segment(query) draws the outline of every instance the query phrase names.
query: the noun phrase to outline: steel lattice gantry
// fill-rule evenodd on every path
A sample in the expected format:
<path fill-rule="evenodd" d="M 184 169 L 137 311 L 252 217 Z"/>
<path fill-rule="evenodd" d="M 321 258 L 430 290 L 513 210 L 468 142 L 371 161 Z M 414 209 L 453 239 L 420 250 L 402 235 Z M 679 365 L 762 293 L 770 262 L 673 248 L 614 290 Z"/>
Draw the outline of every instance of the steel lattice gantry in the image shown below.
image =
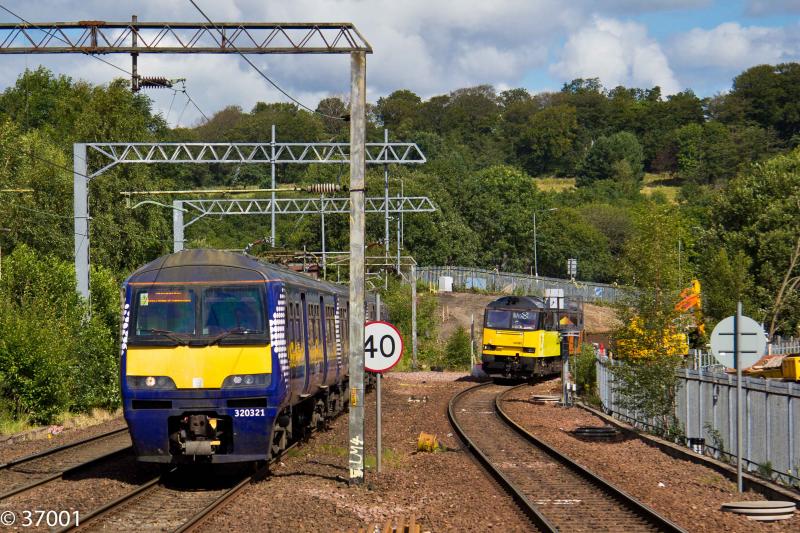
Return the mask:
<path fill-rule="evenodd" d="M 282 214 L 348 214 L 350 210 L 350 198 L 329 198 L 321 197 L 319 198 L 261 199 L 207 199 L 173 200 L 173 244 L 175 252 L 183 250 L 185 240 L 184 229 L 206 216 L 235 215 L 269 215 L 275 212 Z M 389 197 L 388 205 L 383 197 L 365 198 L 365 213 L 410 213 L 433 212 L 437 209 L 428 197 Z M 194 216 L 188 222 L 184 222 L 185 214 L 193 211 Z"/>
<path fill-rule="evenodd" d="M 352 23 L 254 23 L 220 22 L 209 23 L 80 21 L 76 22 L 13 23 L 0 24 L 0 53 L 87 53 L 92 54 L 125 53 L 232 53 L 254 54 L 273 53 L 295 54 L 373 52 L 371 47 Z"/>
<path fill-rule="evenodd" d="M 215 163 L 238 164 L 289 164 L 298 163 L 347 164 L 350 160 L 350 143 L 290 143 L 274 142 L 272 143 L 90 143 L 85 145 L 89 156 L 97 154 L 103 162 L 98 169 L 88 174 L 90 178 L 98 175 L 119 164 L 190 163 L 202 164 Z M 415 143 L 387 142 L 383 143 L 366 143 L 366 164 L 420 164 L 426 162 L 426 158 Z"/>
<path fill-rule="evenodd" d="M 275 126 L 272 126 L 272 142 L 257 143 L 75 143 L 73 156 L 74 172 L 75 265 L 79 291 L 87 298 L 89 294 L 89 246 L 88 181 L 121 164 L 267 164 L 271 166 L 272 188 L 275 188 L 275 169 L 278 164 L 350 164 L 350 143 L 298 143 L 276 142 Z M 427 162 L 425 156 L 415 143 L 386 142 L 382 143 L 366 143 L 364 155 L 366 164 L 419 164 Z M 268 206 L 270 210 L 272 239 L 275 243 L 275 219 L 280 203 L 273 193 Z"/>

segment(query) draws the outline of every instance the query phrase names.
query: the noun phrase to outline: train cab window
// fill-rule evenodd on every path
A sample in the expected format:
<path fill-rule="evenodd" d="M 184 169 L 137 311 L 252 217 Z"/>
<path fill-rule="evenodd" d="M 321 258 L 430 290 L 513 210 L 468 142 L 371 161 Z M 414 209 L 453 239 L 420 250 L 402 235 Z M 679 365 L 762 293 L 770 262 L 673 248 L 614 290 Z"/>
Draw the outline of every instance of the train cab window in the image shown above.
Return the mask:
<path fill-rule="evenodd" d="M 135 335 L 140 336 L 160 335 L 164 332 L 194 335 L 196 330 L 196 318 L 195 313 L 197 296 L 195 290 L 178 287 L 162 287 L 157 289 L 145 288 L 138 290 L 134 299 L 136 310 Z"/>
<path fill-rule="evenodd" d="M 512 313 L 511 325 L 511 329 L 516 330 L 534 330 L 538 329 L 538 321 L 539 313 L 535 311 L 516 311 Z"/>
<path fill-rule="evenodd" d="M 511 317 L 511 311 L 488 309 L 486 313 L 485 326 L 491 329 L 510 329 Z"/>
<path fill-rule="evenodd" d="M 265 333 L 263 297 L 262 292 L 258 287 L 210 287 L 203 290 L 203 310 L 202 315 L 203 335 L 214 335 L 227 332 L 250 333 Z"/>

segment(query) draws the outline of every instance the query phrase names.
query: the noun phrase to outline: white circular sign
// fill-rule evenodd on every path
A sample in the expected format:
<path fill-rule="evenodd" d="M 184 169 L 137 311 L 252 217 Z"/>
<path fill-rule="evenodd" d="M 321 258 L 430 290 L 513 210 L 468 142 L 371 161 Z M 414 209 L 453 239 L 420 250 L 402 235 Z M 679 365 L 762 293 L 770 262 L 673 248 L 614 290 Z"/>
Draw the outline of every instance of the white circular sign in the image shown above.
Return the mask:
<path fill-rule="evenodd" d="M 365 323 L 365 343 L 364 347 L 365 353 L 365 369 L 372 372 L 380 373 L 388 371 L 399 362 L 403 351 L 403 342 L 400 333 L 396 327 L 388 322 L 378 321 Z"/>
<path fill-rule="evenodd" d="M 751 366 L 762 357 L 766 350 L 767 338 L 761 325 L 750 317 L 740 316 L 739 321 L 739 338 L 738 345 L 740 357 L 740 367 L 743 369 Z M 734 326 L 735 316 L 729 316 L 718 323 L 711 334 L 711 349 L 714 356 L 719 363 L 730 368 L 734 368 Z"/>

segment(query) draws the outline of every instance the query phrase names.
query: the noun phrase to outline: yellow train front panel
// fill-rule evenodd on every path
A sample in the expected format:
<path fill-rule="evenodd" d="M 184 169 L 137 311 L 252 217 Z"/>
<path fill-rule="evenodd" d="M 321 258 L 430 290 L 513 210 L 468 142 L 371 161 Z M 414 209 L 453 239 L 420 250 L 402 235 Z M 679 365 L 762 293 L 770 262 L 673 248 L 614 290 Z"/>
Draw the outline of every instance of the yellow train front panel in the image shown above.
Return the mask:
<path fill-rule="evenodd" d="M 560 355 L 559 332 L 541 330 L 531 331 L 499 330 L 487 328 L 483 329 L 483 354 L 496 356 L 543 357 L 552 357 Z"/>
<path fill-rule="evenodd" d="M 148 347 L 140 346 L 127 348 L 125 376 L 163 376 L 173 379 L 176 389 L 220 388 L 226 377 L 236 375 L 272 374 L 272 362 L 270 344 L 259 346 L 248 345 L 240 346 L 158 346 Z"/>

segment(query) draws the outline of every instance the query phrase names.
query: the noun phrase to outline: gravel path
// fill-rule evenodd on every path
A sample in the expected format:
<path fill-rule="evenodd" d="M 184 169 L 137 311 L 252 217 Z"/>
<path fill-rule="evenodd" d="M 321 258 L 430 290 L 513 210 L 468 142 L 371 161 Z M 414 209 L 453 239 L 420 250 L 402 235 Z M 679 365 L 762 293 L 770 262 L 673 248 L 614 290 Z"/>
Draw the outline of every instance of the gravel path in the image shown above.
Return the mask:
<path fill-rule="evenodd" d="M 791 520 L 769 523 L 754 522 L 742 517 L 720 511 L 720 504 L 735 501 L 764 499 L 753 491 L 738 495 L 735 484 L 714 470 L 691 462 L 673 458 L 633 437 L 621 442 L 585 442 L 572 437 L 568 432 L 580 426 L 603 426 L 604 422 L 599 418 L 579 408 L 565 408 L 549 405 L 538 405 L 528 402 L 532 394 L 558 393 L 560 385 L 557 380 L 532 387 L 524 387 L 509 395 L 503 406 L 511 417 L 536 436 L 600 476 L 611 482 L 684 528 L 693 532 L 746 531 L 750 532 L 773 531 L 800 531 L 800 515 L 796 514 Z"/>

